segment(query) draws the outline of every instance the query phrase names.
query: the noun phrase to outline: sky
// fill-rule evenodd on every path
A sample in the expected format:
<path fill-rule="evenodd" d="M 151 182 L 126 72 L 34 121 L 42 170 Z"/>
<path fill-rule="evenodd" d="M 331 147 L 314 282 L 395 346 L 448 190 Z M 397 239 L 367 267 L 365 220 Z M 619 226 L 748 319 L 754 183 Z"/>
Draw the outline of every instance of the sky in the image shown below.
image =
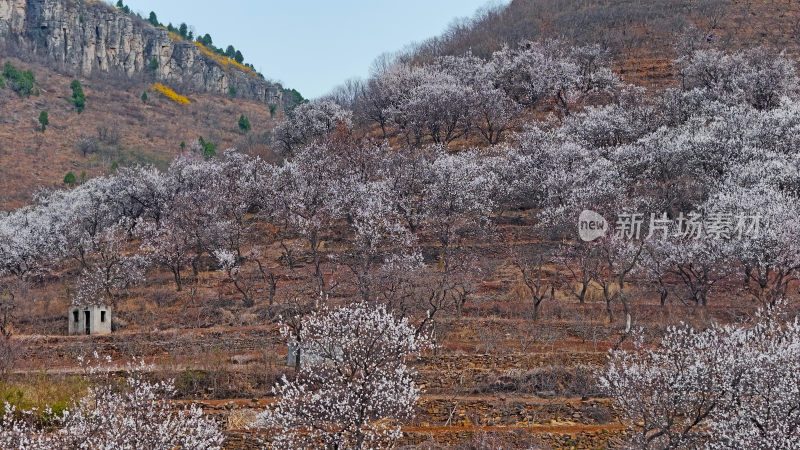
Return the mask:
<path fill-rule="evenodd" d="M 230 44 L 243 52 L 246 62 L 252 63 L 266 78 L 281 82 L 286 88 L 295 88 L 307 98 L 315 98 L 323 95 L 349 78 L 367 78 L 371 63 L 382 53 L 401 50 L 410 44 L 438 35 L 457 18 L 471 17 L 479 9 L 488 5 L 505 4 L 510 0 L 288 0 L 284 1 L 268 0 L 126 0 L 125 4 L 146 18 L 153 10 L 162 24 L 172 22 L 176 27 L 184 21 L 198 33 L 211 35 L 215 46 L 224 47 Z"/>

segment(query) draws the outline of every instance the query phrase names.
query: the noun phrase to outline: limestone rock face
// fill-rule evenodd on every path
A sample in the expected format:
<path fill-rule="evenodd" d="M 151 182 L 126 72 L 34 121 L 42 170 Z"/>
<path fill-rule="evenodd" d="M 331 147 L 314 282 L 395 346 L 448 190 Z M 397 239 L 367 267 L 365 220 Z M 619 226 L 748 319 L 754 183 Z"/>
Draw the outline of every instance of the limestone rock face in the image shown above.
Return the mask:
<path fill-rule="evenodd" d="M 0 0 L 0 36 L 4 36 L 10 34 L 20 34 L 24 32 L 26 10 L 27 4 L 27 0 Z"/>
<path fill-rule="evenodd" d="M 14 45 L 17 49 L 44 56 L 62 70 L 88 77 L 97 72 L 118 73 L 128 77 L 149 75 L 179 90 L 229 94 L 231 86 L 236 89 L 236 96 L 278 105 L 283 103 L 281 86 L 265 81 L 253 71 L 242 67 L 227 59 L 214 54 L 193 42 L 183 40 L 163 29 L 101 2 L 86 0 L 0 0 L 0 46 Z M 153 69 L 150 62 L 155 59 L 159 68 Z"/>

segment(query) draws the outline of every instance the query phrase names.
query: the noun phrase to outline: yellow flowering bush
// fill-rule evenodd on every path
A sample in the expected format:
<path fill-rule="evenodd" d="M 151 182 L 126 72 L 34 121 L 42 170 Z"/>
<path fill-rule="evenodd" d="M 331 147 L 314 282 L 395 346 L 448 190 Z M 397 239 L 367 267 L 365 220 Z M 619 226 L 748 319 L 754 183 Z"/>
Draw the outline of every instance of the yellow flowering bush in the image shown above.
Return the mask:
<path fill-rule="evenodd" d="M 186 97 L 179 94 L 174 91 L 161 83 L 156 83 L 152 86 L 154 90 L 159 92 L 168 98 L 179 104 L 191 104 L 190 100 Z"/>
<path fill-rule="evenodd" d="M 201 52 L 210 57 L 215 61 L 224 67 L 227 67 L 231 65 L 239 69 L 248 73 L 255 74 L 255 70 L 240 63 L 228 57 L 214 52 L 210 50 L 200 43 L 195 41 L 195 45 L 199 48 Z"/>

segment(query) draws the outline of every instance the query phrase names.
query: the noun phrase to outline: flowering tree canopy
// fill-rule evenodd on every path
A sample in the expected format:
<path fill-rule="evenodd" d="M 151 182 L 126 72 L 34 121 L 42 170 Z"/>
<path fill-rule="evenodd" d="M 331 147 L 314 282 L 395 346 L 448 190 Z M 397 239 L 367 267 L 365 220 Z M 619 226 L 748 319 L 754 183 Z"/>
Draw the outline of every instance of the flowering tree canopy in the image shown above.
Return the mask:
<path fill-rule="evenodd" d="M 743 326 L 713 326 L 704 330 L 696 330 L 686 325 L 670 328 L 656 348 L 648 350 L 640 340 L 633 351 L 616 350 L 611 352 L 608 365 L 601 375 L 601 383 L 620 406 L 623 416 L 633 431 L 632 445 L 643 448 L 689 448 L 705 446 L 712 448 L 792 448 L 800 437 L 800 379 L 800 323 L 797 318 L 787 318 L 785 304 L 780 303 L 775 306 L 759 311 L 751 323 Z"/>
<path fill-rule="evenodd" d="M 413 416 L 419 388 L 413 380 L 413 372 L 407 365 L 407 359 L 427 346 L 426 339 L 416 336 L 406 319 L 397 319 L 383 307 L 365 303 L 357 303 L 333 309 L 326 308 L 305 317 L 300 334 L 288 336 L 303 362 L 294 380 L 283 379 L 275 388 L 277 403 L 259 416 L 258 426 L 275 431 L 271 444 L 279 448 L 317 448 L 321 445 L 331 448 L 376 448 L 398 438 L 401 433 L 396 422 Z"/>
<path fill-rule="evenodd" d="M 214 421 L 203 416 L 202 410 L 196 406 L 181 409 L 169 403 L 175 391 L 171 382 L 150 382 L 145 380 L 142 372 L 144 368 L 141 364 L 132 368 L 134 372 L 127 378 L 124 386 L 120 387 L 96 366 L 89 369 L 89 373 L 100 378 L 89 389 L 88 395 L 54 419 L 58 427 L 55 431 L 39 430 L 31 419 L 31 411 L 17 411 L 6 403 L 0 422 L 0 448 L 28 450 L 47 450 L 57 448 L 92 449 L 136 449 L 147 448 L 157 450 L 189 449 L 214 450 L 222 448 L 223 436 Z"/>

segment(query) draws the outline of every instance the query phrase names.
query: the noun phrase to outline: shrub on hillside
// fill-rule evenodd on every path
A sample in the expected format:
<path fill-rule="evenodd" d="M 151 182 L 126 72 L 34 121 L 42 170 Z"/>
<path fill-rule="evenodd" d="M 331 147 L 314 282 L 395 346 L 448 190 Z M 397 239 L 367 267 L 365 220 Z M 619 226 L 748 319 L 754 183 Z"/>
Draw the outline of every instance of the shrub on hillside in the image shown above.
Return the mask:
<path fill-rule="evenodd" d="M 65 176 L 63 180 L 63 183 L 70 186 L 74 186 L 76 183 L 76 178 L 73 172 L 69 171 Z"/>
<path fill-rule="evenodd" d="M 206 141 L 201 135 L 198 140 L 202 154 L 206 158 L 208 159 L 212 157 L 216 156 L 216 145 L 212 142 Z"/>
<path fill-rule="evenodd" d="M 238 125 L 240 130 L 245 133 L 249 132 L 251 130 L 251 126 L 250 122 L 248 118 L 242 114 L 239 119 L 238 121 Z"/>
<path fill-rule="evenodd" d="M 119 145 L 121 138 L 121 134 L 118 127 L 118 124 L 114 124 L 110 125 L 101 125 L 97 127 L 97 136 L 100 141 L 106 144 L 111 145 Z"/>
<path fill-rule="evenodd" d="M 46 128 L 49 123 L 49 118 L 48 113 L 46 110 L 42 110 L 44 111 L 41 111 L 39 117 L 38 116 L 38 121 L 41 127 L 41 131 L 43 132 L 47 129 Z"/>
<path fill-rule="evenodd" d="M 76 108 L 78 113 L 80 113 L 84 110 L 86 102 L 86 98 L 79 80 L 76 79 L 71 81 L 70 87 L 72 91 L 72 102 Z"/>
<path fill-rule="evenodd" d="M 81 152 L 84 157 L 98 152 L 98 143 L 96 139 L 92 137 L 81 137 L 76 144 L 76 149 Z"/>
<path fill-rule="evenodd" d="M 22 97 L 27 97 L 37 92 L 34 87 L 35 81 L 35 76 L 31 70 L 21 71 L 9 62 L 6 62 L 3 68 L 2 75 L 8 82 L 9 87 Z"/>

